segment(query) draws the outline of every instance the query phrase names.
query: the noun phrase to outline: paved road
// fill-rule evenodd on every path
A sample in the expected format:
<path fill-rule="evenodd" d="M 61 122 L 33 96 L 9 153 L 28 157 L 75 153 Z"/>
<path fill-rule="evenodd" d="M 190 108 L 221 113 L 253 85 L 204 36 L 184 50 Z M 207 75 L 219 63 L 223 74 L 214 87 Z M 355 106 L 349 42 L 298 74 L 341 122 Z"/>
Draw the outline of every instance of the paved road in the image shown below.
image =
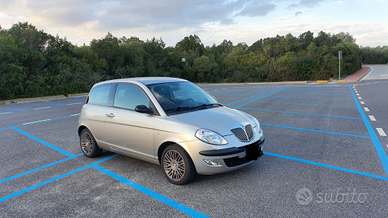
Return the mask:
<path fill-rule="evenodd" d="M 373 80 L 388 79 L 388 65 L 366 65 L 371 68 L 371 72 L 366 76 L 361 80 Z"/>
<path fill-rule="evenodd" d="M 377 80 L 366 80 L 355 83 L 301 84 L 216 85 L 202 87 L 225 105 L 251 114 L 260 120 L 266 138 L 264 156 L 254 163 L 240 170 L 212 176 L 199 176 L 193 183 L 183 186 L 172 185 L 164 177 L 159 166 L 131 158 L 106 152 L 101 158 L 89 159 L 81 155 L 76 131 L 79 111 L 86 97 L 69 98 L 4 105 L 0 105 L 0 200 L 0 217 L 55 217 L 92 216 L 115 217 L 186 217 L 190 216 L 231 217 L 384 217 L 388 214 L 387 201 L 388 180 L 387 137 L 380 135 L 377 127 L 388 133 L 387 116 L 384 110 L 387 106 L 388 81 L 381 77 Z M 377 120 L 371 121 L 370 114 Z"/>

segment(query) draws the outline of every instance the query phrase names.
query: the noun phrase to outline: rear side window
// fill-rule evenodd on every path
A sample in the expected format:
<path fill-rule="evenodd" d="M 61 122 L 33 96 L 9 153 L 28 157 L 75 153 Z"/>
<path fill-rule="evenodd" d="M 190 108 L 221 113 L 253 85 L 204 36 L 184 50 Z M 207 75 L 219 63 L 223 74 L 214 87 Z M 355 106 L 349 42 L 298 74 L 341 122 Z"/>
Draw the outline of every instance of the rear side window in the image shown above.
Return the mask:
<path fill-rule="evenodd" d="M 88 103 L 91 104 L 103 105 L 107 106 L 109 103 L 108 104 L 110 94 L 112 89 L 113 84 L 106 84 L 104 85 L 100 85 L 93 88 L 90 93 Z"/>
<path fill-rule="evenodd" d="M 139 105 L 146 105 L 144 106 L 150 107 L 150 101 L 148 97 L 144 91 L 139 87 L 136 85 L 131 84 L 119 83 L 117 86 L 117 90 L 115 96 L 114 105 L 112 106 L 133 110 L 135 110 L 135 107 Z"/>

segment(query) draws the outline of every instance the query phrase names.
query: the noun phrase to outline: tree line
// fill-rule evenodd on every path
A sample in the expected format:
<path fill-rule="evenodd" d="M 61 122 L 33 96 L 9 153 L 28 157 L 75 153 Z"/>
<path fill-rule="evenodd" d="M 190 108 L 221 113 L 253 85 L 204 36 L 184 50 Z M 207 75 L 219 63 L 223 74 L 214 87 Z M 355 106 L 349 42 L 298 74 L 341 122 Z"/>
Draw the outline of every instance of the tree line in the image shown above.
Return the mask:
<path fill-rule="evenodd" d="M 245 82 L 323 80 L 338 77 L 338 51 L 342 51 L 341 75 L 352 74 L 361 68 L 362 63 L 376 64 L 381 63 L 388 64 L 388 47 L 364 48 L 358 46 L 353 36 L 348 33 L 329 34 L 322 31 L 315 36 L 310 30 L 296 37 L 290 34 L 283 36 L 270 37 L 258 40 L 249 46 L 245 43 L 239 43 L 235 45 L 229 40 L 225 40 L 218 45 L 204 46 L 200 39 L 197 35 L 186 36 L 173 47 L 167 47 L 163 40 L 154 38 L 143 41 L 136 37 L 125 37 L 117 38 L 108 32 L 104 38 L 91 40 L 90 45 L 75 46 L 65 38 L 48 34 L 27 22 L 14 24 L 10 29 L 0 29 L 0 100 L 56 95 L 63 95 L 87 92 L 95 82 L 117 78 L 152 76 L 166 76 L 183 78 L 195 82 Z"/>

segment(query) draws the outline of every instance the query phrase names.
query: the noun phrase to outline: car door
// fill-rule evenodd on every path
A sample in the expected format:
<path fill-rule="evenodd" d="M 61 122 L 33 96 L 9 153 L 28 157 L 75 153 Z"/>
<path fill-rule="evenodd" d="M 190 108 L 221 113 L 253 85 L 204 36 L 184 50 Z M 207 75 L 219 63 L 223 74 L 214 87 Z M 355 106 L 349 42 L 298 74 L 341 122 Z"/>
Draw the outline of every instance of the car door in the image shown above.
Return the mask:
<path fill-rule="evenodd" d="M 124 83 L 119 83 L 117 86 L 112 106 L 106 112 L 105 122 L 106 134 L 106 141 L 113 150 L 142 158 L 150 159 L 154 159 L 153 137 L 154 121 L 154 116 L 150 114 L 142 113 L 135 111 L 135 107 L 139 105 L 144 105 L 150 108 L 151 102 L 145 92 L 138 86 L 134 84 Z"/>
<path fill-rule="evenodd" d="M 100 146 L 104 149 L 104 142 L 106 138 L 105 119 L 106 110 L 108 109 L 110 104 L 109 99 L 111 99 L 114 91 L 114 84 L 102 84 L 104 85 L 95 86 L 91 91 L 88 96 L 87 102 L 83 106 L 81 111 L 80 118 L 82 125 L 85 125 L 92 133 Z"/>

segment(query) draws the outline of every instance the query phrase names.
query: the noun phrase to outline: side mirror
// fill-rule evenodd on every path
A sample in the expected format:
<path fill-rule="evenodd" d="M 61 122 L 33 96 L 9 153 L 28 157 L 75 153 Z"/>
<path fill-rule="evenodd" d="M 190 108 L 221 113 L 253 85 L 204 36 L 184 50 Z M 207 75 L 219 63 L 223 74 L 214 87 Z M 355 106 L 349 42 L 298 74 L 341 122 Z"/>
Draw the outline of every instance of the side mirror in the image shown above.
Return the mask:
<path fill-rule="evenodd" d="M 144 105 L 139 105 L 135 107 L 135 111 L 139 112 L 140 113 L 154 114 L 153 113 L 153 111 L 146 106 Z"/>

